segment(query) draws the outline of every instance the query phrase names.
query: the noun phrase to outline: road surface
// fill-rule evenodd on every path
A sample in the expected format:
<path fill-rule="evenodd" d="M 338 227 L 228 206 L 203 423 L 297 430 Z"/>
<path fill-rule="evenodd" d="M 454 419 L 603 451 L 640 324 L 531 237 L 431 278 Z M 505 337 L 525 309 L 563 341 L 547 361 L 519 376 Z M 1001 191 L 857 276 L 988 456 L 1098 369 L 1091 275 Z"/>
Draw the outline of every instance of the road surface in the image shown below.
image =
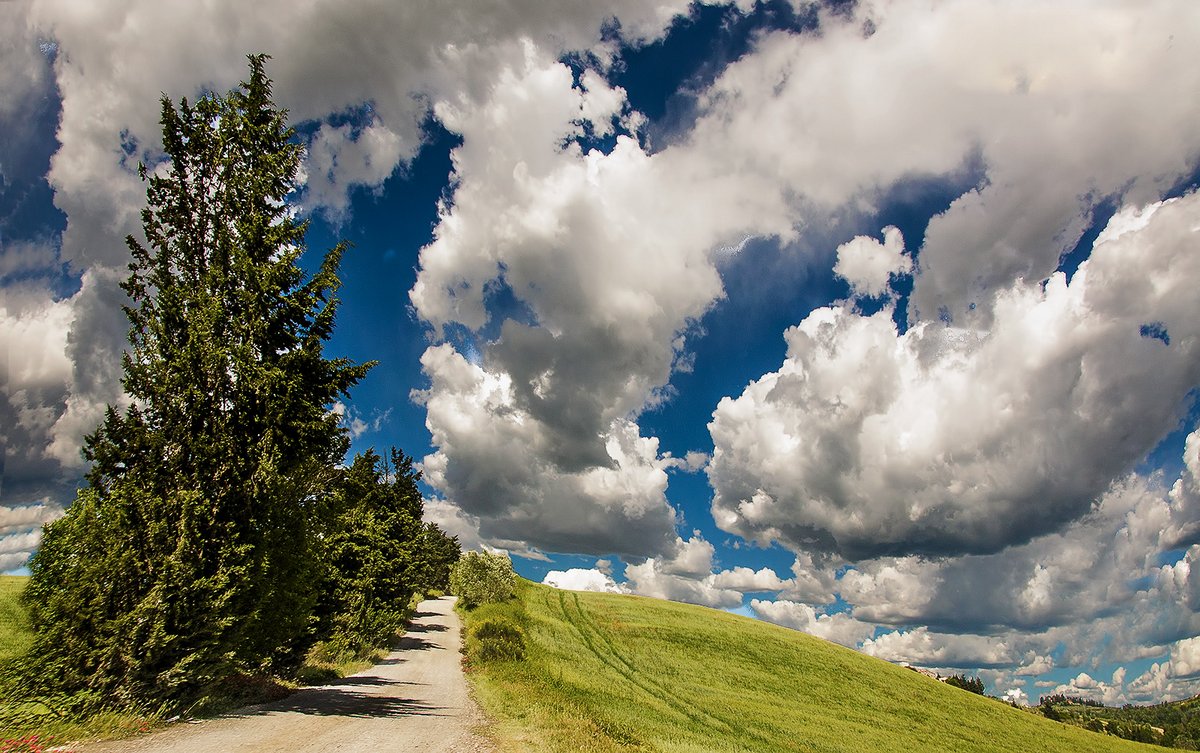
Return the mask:
<path fill-rule="evenodd" d="M 81 753 L 306 753 L 402 751 L 416 753 L 483 753 L 493 751 L 489 743 L 475 732 L 484 719 L 469 695 L 460 662 L 460 623 L 451 598 L 423 601 L 398 648 L 373 668 L 330 685 L 304 689 L 282 700 L 199 722 L 179 724 L 160 732 L 132 739 L 74 747 Z"/>

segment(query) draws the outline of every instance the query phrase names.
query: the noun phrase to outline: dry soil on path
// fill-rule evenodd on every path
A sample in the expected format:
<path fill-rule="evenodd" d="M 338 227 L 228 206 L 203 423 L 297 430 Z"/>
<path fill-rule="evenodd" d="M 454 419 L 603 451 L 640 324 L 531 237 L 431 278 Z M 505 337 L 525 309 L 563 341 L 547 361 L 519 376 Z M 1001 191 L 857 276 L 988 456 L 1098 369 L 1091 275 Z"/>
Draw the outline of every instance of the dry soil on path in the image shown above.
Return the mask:
<path fill-rule="evenodd" d="M 130 740 L 104 742 L 77 748 L 81 753 L 302 753 L 389 751 L 444 753 L 485 753 L 493 749 L 476 731 L 485 720 L 469 694 L 460 663 L 460 622 L 450 597 L 422 602 L 410 627 L 397 648 L 377 666 L 329 685 L 304 689 L 280 701 L 246 709 L 209 720 L 175 725 L 167 730 Z"/>

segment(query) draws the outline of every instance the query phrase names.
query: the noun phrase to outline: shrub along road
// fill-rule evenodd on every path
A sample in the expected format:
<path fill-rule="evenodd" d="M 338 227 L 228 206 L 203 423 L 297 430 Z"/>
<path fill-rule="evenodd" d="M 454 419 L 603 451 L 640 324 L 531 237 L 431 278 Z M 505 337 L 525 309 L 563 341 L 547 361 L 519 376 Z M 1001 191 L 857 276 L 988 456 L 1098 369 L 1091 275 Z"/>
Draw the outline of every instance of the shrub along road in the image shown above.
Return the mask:
<path fill-rule="evenodd" d="M 300 753 L 398 750 L 435 753 L 480 753 L 493 750 L 489 743 L 472 730 L 484 720 L 468 693 L 459 653 L 461 624 L 451 598 L 423 601 L 398 649 L 373 668 L 330 685 L 304 689 L 282 700 L 196 723 L 176 725 L 168 730 L 136 739 L 100 743 L 76 749 L 84 753 L 134 752 L 139 753 Z"/>

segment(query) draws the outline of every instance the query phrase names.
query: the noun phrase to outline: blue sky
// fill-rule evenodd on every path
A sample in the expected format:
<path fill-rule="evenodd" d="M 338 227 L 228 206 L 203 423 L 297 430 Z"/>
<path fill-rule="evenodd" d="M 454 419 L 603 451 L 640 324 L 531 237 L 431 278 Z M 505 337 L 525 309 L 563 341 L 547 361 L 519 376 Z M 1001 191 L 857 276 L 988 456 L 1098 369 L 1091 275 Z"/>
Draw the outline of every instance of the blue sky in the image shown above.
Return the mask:
<path fill-rule="evenodd" d="M 312 221 L 307 243 L 316 252 L 346 238 L 341 317 L 329 351 L 381 365 L 339 406 L 356 451 L 397 445 L 423 464 L 428 515 L 469 545 L 509 550 L 521 575 L 569 587 L 617 590 L 726 608 L 816 634 L 891 661 L 982 674 L 991 692 L 1023 699 L 1060 691 L 1120 704 L 1194 695 L 1200 675 L 1200 443 L 1196 391 L 1200 383 L 1200 146 L 1195 4 L 947 2 L 933 3 L 565 3 L 553 10 L 522 0 L 408 8 L 353 2 L 162 9 L 152 3 L 72 4 L 36 0 L 0 4 L 0 287 L 0 334 L 8 353 L 0 570 L 19 570 L 80 480 L 79 444 L 107 404 L 121 402 L 118 357 L 125 330 L 118 285 L 144 194 L 133 168 L 157 157 L 157 97 L 229 89 L 244 73 L 245 53 L 269 52 L 276 93 L 308 149 L 298 206 Z"/>

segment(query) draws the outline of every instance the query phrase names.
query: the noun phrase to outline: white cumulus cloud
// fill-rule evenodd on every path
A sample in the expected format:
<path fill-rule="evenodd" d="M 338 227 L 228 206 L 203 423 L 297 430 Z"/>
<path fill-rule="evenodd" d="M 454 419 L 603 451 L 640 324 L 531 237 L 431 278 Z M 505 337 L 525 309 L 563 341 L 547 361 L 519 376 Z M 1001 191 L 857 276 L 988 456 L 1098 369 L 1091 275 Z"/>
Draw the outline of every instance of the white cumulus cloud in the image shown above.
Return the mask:
<path fill-rule="evenodd" d="M 1018 282 L 995 294 L 991 326 L 975 331 L 926 322 L 899 333 L 888 311 L 865 317 L 843 307 L 820 308 L 786 333 L 788 353 L 780 369 L 750 383 L 740 397 L 722 399 L 709 426 L 716 447 L 707 471 L 715 491 L 713 514 L 721 528 L 759 542 L 778 541 L 798 550 L 835 552 L 851 559 L 903 553 L 935 555 L 990 552 L 1059 529 L 1087 511 L 1100 494 L 1176 426 L 1187 395 L 1200 381 L 1200 284 L 1200 258 L 1193 251 L 1200 234 L 1200 194 L 1118 213 L 1070 282 L 1057 273 L 1041 284 Z M 1147 337 L 1147 326 L 1163 331 L 1165 338 Z"/>
<path fill-rule="evenodd" d="M 614 581 L 611 576 L 596 569 L 573 568 L 563 571 L 555 570 L 549 571 L 541 582 L 559 589 L 581 591 L 622 593 L 626 590 Z"/>
<path fill-rule="evenodd" d="M 934 633 L 924 626 L 911 630 L 886 633 L 876 638 L 865 640 L 860 650 L 869 655 L 895 662 L 906 662 L 916 665 L 928 667 L 973 668 L 1011 665 L 1014 661 L 1013 650 L 1005 640 L 989 636 L 965 634 Z"/>
<path fill-rule="evenodd" d="M 912 272 L 911 259 L 904 255 L 904 240 L 898 228 L 890 226 L 884 229 L 884 243 L 867 236 L 859 236 L 839 246 L 836 253 L 837 259 L 833 271 L 848 282 L 854 295 L 878 296 L 887 291 L 891 276 Z"/>
<path fill-rule="evenodd" d="M 483 538 L 519 541 L 552 551 L 643 555 L 674 550 L 676 513 L 666 500 L 667 473 L 655 439 L 640 436 L 636 425 L 627 420 L 614 420 L 606 429 L 605 451 L 609 464 L 567 471 L 555 465 L 553 439 L 536 418 L 518 404 L 511 376 L 472 364 L 447 344 L 428 348 L 421 361 L 433 384 L 420 398 L 427 410 L 427 422 L 438 450 L 423 460 L 424 479 L 478 524 Z"/>
<path fill-rule="evenodd" d="M 785 599 L 773 600 L 753 599 L 750 604 L 751 608 L 758 617 L 767 621 L 804 632 L 843 645 L 855 648 L 873 635 L 875 626 L 859 620 L 844 612 L 823 613 L 806 604 L 794 602 Z"/>

